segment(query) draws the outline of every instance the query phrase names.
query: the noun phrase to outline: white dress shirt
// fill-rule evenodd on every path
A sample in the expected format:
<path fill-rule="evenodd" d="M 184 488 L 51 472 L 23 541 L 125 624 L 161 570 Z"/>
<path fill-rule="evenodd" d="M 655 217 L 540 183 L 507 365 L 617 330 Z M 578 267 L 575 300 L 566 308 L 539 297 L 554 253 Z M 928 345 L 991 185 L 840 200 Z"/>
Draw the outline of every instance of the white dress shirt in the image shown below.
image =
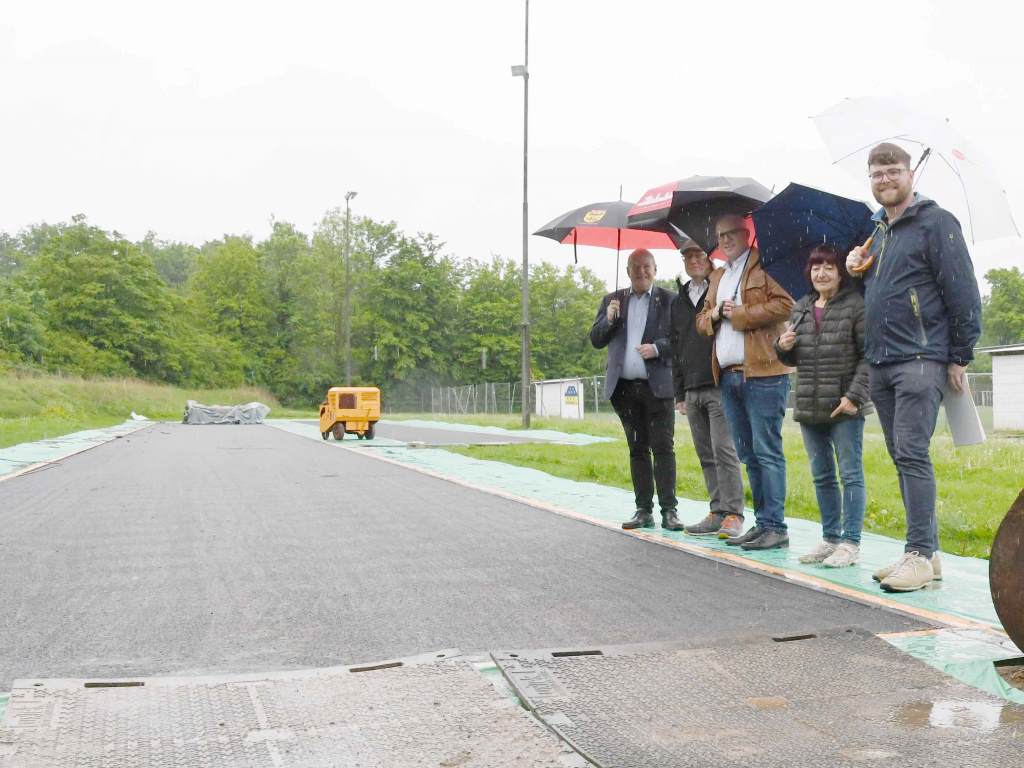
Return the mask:
<path fill-rule="evenodd" d="M 743 364 L 745 360 L 744 341 L 743 333 L 734 329 L 730 320 L 723 315 L 716 335 L 716 354 L 720 367 L 724 367 Z M 717 299 L 719 305 L 726 300 L 731 300 L 736 305 L 742 305 L 741 282 L 750 252 L 749 248 L 733 262 L 727 262 L 724 268 L 724 273 L 718 286 Z"/>
<path fill-rule="evenodd" d="M 647 320 L 652 294 L 652 288 L 642 295 L 630 293 L 628 298 L 627 321 L 627 340 L 621 377 L 625 379 L 647 379 L 648 375 L 644 359 L 636 349 L 641 343 Z"/>

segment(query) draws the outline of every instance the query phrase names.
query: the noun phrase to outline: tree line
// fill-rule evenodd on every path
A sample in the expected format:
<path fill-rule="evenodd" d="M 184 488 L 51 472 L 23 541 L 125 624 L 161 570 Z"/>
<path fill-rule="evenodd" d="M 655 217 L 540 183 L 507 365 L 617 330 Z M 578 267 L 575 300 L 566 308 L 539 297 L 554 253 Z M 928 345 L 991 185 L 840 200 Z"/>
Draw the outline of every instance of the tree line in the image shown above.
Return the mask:
<path fill-rule="evenodd" d="M 257 242 L 249 235 L 228 235 L 200 246 L 160 240 L 153 232 L 138 242 L 94 226 L 80 215 L 65 223 L 33 225 L 16 234 L 0 233 L 0 363 L 91 376 L 131 376 L 186 386 L 215 387 L 254 384 L 264 386 L 285 403 L 306 406 L 320 401 L 329 386 L 344 384 L 343 299 L 346 290 L 344 212 L 333 208 L 308 235 L 288 222 L 274 221 L 269 237 Z M 394 223 L 354 217 L 350 233 L 351 350 L 354 384 L 380 385 L 390 398 L 411 397 L 429 385 L 518 380 L 520 373 L 520 266 L 512 258 L 458 259 L 446 253 L 434 234 L 406 234 Z M 530 269 L 532 362 L 535 379 L 600 373 L 603 355 L 590 347 L 587 333 L 605 287 L 589 269 L 540 263 Z"/>
<path fill-rule="evenodd" d="M 198 388 L 260 384 L 286 403 L 304 406 L 319 402 L 328 386 L 344 384 L 343 299 L 345 292 L 345 219 L 340 209 L 331 209 L 308 235 L 289 223 L 274 220 L 269 237 L 257 242 L 249 235 L 229 235 L 199 246 L 161 240 L 151 232 L 139 243 L 92 225 L 81 214 L 64 223 L 33 225 L 16 234 L 0 232 L 0 363 L 91 376 L 128 376 Z M 433 234 L 404 234 L 395 223 L 353 218 L 350 259 L 353 384 L 380 385 L 392 400 L 410 398 L 430 385 L 519 380 L 520 373 L 520 264 L 495 255 L 485 260 L 455 259 Z M 531 266 L 531 357 L 534 379 L 597 374 L 603 370 L 603 353 L 591 348 L 587 334 L 605 285 L 587 268 L 540 263 Z M 1024 342 L 1024 275 L 1016 266 L 991 270 L 984 276 L 992 288 L 983 305 L 983 345 Z M 990 370 L 990 361 L 982 354 L 972 370 Z"/>

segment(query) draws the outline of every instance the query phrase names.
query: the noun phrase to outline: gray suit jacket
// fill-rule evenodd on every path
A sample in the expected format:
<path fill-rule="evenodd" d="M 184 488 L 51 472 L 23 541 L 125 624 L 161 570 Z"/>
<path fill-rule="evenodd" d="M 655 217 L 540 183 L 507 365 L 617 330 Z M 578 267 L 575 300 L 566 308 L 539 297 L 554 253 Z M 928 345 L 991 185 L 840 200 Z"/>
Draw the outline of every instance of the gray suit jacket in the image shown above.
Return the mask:
<path fill-rule="evenodd" d="M 594 348 L 608 348 L 605 378 L 605 398 L 610 400 L 621 375 L 627 338 L 628 303 L 633 291 L 628 287 L 607 295 L 603 299 L 589 335 Z M 671 305 L 677 294 L 654 285 L 646 323 L 641 342 L 653 344 L 658 348 L 659 357 L 645 361 L 648 377 L 648 382 L 655 397 L 664 398 L 674 398 L 671 362 L 672 352 L 669 340 L 671 325 Z M 608 305 L 612 299 L 620 299 L 620 314 L 612 324 L 608 323 L 606 314 Z"/>

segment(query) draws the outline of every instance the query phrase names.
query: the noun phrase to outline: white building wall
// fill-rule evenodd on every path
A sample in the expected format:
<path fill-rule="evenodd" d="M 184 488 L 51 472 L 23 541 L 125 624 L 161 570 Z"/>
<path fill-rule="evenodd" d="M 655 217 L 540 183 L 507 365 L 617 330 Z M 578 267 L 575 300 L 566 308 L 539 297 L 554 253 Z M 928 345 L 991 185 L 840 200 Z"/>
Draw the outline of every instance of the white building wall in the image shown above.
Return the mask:
<path fill-rule="evenodd" d="M 535 382 L 535 413 L 540 416 L 582 419 L 584 415 L 584 407 L 585 393 L 581 379 L 566 379 Z"/>
<path fill-rule="evenodd" d="M 1024 353 L 1018 354 L 993 355 L 993 425 L 995 430 L 1009 430 L 1024 431 Z"/>

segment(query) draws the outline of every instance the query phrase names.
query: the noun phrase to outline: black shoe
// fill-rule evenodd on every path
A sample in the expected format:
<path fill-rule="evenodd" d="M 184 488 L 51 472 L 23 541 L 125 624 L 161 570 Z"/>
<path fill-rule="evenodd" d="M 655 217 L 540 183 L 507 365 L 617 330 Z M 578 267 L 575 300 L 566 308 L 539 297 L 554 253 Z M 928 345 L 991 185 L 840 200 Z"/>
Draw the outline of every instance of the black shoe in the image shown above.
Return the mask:
<path fill-rule="evenodd" d="M 627 530 L 639 528 L 655 528 L 652 512 L 648 510 L 638 509 L 631 519 L 622 523 L 622 528 Z"/>
<path fill-rule="evenodd" d="M 684 526 L 677 517 L 677 510 L 674 508 L 662 511 L 662 528 L 667 530 L 678 531 L 684 530 Z"/>
<path fill-rule="evenodd" d="M 746 533 L 738 536 L 727 538 L 724 542 L 730 546 L 740 546 L 761 536 L 766 531 L 761 526 L 755 525 L 749 529 Z"/>
<path fill-rule="evenodd" d="M 788 548 L 789 544 L 789 540 L 788 533 L 772 529 L 764 531 L 762 535 L 756 538 L 741 544 L 741 548 L 748 551 L 755 550 L 765 550 L 783 548 Z"/>

